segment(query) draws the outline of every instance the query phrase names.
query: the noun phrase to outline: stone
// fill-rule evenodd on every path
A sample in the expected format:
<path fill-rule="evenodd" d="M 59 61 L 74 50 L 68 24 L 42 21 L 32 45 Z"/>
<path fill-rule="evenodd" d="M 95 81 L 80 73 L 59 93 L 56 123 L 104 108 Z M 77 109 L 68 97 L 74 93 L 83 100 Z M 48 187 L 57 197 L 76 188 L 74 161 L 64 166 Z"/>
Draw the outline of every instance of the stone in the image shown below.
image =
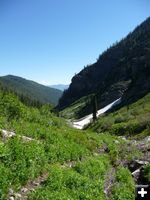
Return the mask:
<path fill-rule="evenodd" d="M 23 136 L 22 137 L 23 141 L 32 141 L 33 139 L 29 137 Z"/>
<path fill-rule="evenodd" d="M 34 187 L 35 186 L 39 186 L 41 184 L 38 182 L 33 182 Z"/>
<path fill-rule="evenodd" d="M 134 161 L 141 165 L 146 165 L 150 163 L 148 161 L 136 160 Z"/>
<path fill-rule="evenodd" d="M 9 194 L 12 195 L 14 193 L 13 189 L 10 188 L 9 190 Z"/>
<path fill-rule="evenodd" d="M 8 138 L 12 137 L 16 135 L 14 132 L 11 132 L 4 130 L 1 131 L 2 133 L 3 138 Z"/>
<path fill-rule="evenodd" d="M 35 192 L 35 189 L 33 188 L 28 189 L 33 192 Z"/>
<path fill-rule="evenodd" d="M 133 172 L 132 173 L 133 176 L 135 176 L 140 173 L 141 168 L 138 169 Z"/>
<path fill-rule="evenodd" d="M 14 196 L 10 196 L 9 199 L 10 200 L 15 200 Z"/>
<path fill-rule="evenodd" d="M 150 141 L 150 136 L 148 136 L 142 141 L 145 143 L 149 143 Z"/>
<path fill-rule="evenodd" d="M 123 140 L 127 141 L 126 137 L 124 136 L 119 136 L 119 138 L 121 138 Z"/>
<path fill-rule="evenodd" d="M 22 187 L 21 192 L 25 193 L 29 190 L 27 188 L 23 188 Z"/>
<path fill-rule="evenodd" d="M 21 194 L 17 193 L 15 195 L 15 199 L 18 200 L 20 200 L 22 196 Z"/>

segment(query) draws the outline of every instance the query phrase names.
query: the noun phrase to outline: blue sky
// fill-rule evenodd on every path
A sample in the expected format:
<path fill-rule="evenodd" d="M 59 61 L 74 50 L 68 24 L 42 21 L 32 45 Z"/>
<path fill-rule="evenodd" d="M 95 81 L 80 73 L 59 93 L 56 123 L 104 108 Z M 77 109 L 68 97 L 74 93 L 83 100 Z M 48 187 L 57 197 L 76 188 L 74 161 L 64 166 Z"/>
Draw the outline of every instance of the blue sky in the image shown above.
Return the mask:
<path fill-rule="evenodd" d="M 113 43 L 124 37 L 150 15 L 150 0 L 0 0 L 0 76 L 10 74 L 20 76 L 45 84 L 69 83 L 73 75 L 79 72 L 82 68 L 88 64 L 95 62 L 99 55 L 108 47 Z"/>

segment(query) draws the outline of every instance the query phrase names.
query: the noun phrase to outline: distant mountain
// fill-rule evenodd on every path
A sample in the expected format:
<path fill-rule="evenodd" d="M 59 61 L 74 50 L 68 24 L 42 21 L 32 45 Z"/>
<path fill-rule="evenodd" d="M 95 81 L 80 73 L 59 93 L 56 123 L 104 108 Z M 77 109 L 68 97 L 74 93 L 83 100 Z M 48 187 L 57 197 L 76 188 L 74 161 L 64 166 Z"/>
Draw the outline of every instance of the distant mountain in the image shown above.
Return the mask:
<path fill-rule="evenodd" d="M 61 90 L 62 91 L 66 90 L 67 88 L 68 90 L 69 85 L 61 84 L 58 84 L 54 85 L 50 85 L 49 87 Z"/>
<path fill-rule="evenodd" d="M 58 101 L 62 94 L 62 91 L 42 85 L 33 81 L 29 80 L 19 77 L 11 75 L 6 75 L 8 76 L 4 76 L 0 77 L 0 81 L 4 89 L 5 88 L 8 90 L 10 90 L 18 94 L 18 95 L 25 96 L 34 101 L 38 101 L 43 104 L 44 103 L 50 103 L 54 105 L 57 105 Z"/>
<path fill-rule="evenodd" d="M 81 98 L 92 94 L 96 94 L 98 101 L 98 108 L 102 107 L 123 96 L 123 102 L 128 103 L 132 102 L 146 94 L 150 91 L 150 17 L 149 17 L 131 33 L 125 38 L 115 44 L 108 49 L 98 58 L 96 63 L 93 64 L 86 67 L 73 77 L 69 88 L 65 91 L 60 99 L 58 108 L 61 110 L 69 106 Z M 81 111 L 82 115 L 84 113 L 83 110 L 90 114 L 91 105 L 90 107 L 88 103 Z"/>

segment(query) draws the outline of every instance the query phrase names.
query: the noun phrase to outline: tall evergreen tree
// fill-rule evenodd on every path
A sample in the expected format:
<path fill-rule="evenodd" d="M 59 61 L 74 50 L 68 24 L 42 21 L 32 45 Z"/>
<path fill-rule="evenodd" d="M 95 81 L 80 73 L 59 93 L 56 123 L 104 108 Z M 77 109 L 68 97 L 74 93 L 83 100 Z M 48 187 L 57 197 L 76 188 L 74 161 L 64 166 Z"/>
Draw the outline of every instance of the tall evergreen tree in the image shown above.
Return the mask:
<path fill-rule="evenodd" d="M 94 95 L 92 103 L 93 105 L 93 120 L 94 122 L 97 118 L 97 99 L 96 95 Z"/>

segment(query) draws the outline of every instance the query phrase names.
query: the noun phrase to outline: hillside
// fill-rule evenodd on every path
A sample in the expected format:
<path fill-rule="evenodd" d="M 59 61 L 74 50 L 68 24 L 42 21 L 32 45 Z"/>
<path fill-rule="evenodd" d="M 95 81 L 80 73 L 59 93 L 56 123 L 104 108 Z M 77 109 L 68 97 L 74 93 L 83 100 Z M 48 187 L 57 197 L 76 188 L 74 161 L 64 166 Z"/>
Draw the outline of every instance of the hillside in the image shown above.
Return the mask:
<path fill-rule="evenodd" d="M 137 100 L 143 96 L 150 91 L 150 27 L 150 18 L 148 18 L 131 33 L 125 38 L 115 44 L 107 50 L 101 55 L 99 57 L 96 63 L 93 64 L 86 67 L 73 77 L 70 85 L 68 89 L 63 94 L 59 102 L 59 111 L 69 106 L 82 97 L 90 95 L 96 93 L 98 100 L 98 108 L 101 108 L 122 96 L 122 103 L 127 104 Z M 91 112 L 91 106 L 89 102 L 77 113 L 81 117 Z"/>
<path fill-rule="evenodd" d="M 91 131 L 81 131 L 68 127 L 64 120 L 55 116 L 49 109 L 49 105 L 45 105 L 38 109 L 24 106 L 15 95 L 6 92 L 0 91 L 0 113 L 1 111 L 0 121 L 0 174 L 4 176 L 0 176 L 0 199 L 4 200 L 9 199 L 50 200 L 64 200 L 68 199 L 77 200 L 81 199 L 88 200 L 112 199 L 131 200 L 135 200 L 135 184 L 148 183 L 150 180 L 150 167 L 147 162 L 142 160 L 144 153 L 142 152 L 147 152 L 147 145 L 150 143 L 142 144 L 143 149 L 141 152 L 141 141 L 130 141 L 114 135 L 110 135 L 108 132 L 104 134 L 98 134 Z M 144 174 L 142 177 L 142 182 L 132 175 L 133 172 L 139 167 L 140 163 L 147 163 L 143 166 Z"/>
<path fill-rule="evenodd" d="M 57 105 L 58 101 L 62 94 L 62 93 L 60 90 L 44 86 L 33 81 L 29 80 L 19 77 L 11 75 L 6 76 L 0 77 L 0 82 L 2 83 L 2 87 L 5 89 L 10 90 L 16 93 L 21 96 L 27 97 L 32 100 L 35 101 L 37 101 L 42 104 L 49 103 L 56 105 Z"/>
<path fill-rule="evenodd" d="M 108 132 L 117 135 L 123 135 L 130 138 L 135 138 L 137 139 L 149 136 L 150 132 L 150 93 L 147 94 L 147 95 L 135 102 L 129 105 L 121 107 L 121 108 L 115 111 L 108 113 L 102 115 L 104 116 L 100 116 L 98 120 L 93 124 L 91 124 L 89 128 L 90 130 L 98 132 L 98 133 L 103 132 Z"/>

